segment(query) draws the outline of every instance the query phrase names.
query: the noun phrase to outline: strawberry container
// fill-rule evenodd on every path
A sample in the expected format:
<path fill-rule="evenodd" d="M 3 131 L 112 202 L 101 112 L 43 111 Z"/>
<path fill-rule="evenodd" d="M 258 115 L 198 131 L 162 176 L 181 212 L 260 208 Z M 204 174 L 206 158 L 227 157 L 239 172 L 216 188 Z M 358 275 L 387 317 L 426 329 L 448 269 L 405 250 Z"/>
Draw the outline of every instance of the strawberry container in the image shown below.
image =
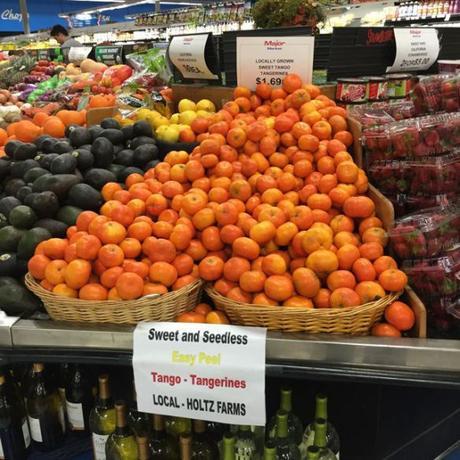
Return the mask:
<path fill-rule="evenodd" d="M 442 110 L 442 85 L 443 81 L 451 77 L 448 73 L 444 75 L 436 75 L 421 77 L 418 82 L 414 87 L 412 93 L 412 99 L 414 103 L 417 114 L 435 113 Z"/>
<path fill-rule="evenodd" d="M 460 338 L 460 296 L 445 296 L 441 297 L 433 297 L 428 300 L 424 300 L 426 307 L 427 305 L 428 323 L 431 334 L 429 334 L 445 338 Z"/>
<path fill-rule="evenodd" d="M 412 100 L 402 99 L 400 100 L 388 101 L 387 105 L 384 109 L 389 115 L 397 121 L 413 118 L 416 116 L 416 112 L 414 104 Z"/>
<path fill-rule="evenodd" d="M 415 212 L 428 209 L 429 208 L 440 206 L 446 207 L 455 204 L 458 200 L 458 195 L 454 192 L 450 193 L 438 194 L 419 194 L 415 195 L 411 194 L 405 195 L 402 197 L 397 197 L 404 202 L 406 213 Z"/>
<path fill-rule="evenodd" d="M 368 168 L 368 175 L 371 182 L 374 185 L 383 193 L 393 195 L 400 193 L 405 193 L 409 191 L 410 186 L 409 177 L 411 173 L 408 167 L 408 161 L 389 160 L 387 161 L 374 161 Z"/>
<path fill-rule="evenodd" d="M 389 128 L 391 140 L 392 152 L 392 159 L 405 159 L 420 156 L 417 152 L 420 150 L 420 147 L 423 143 L 420 134 L 420 130 L 418 124 L 415 120 L 408 120 L 391 124 Z"/>
<path fill-rule="evenodd" d="M 457 75 L 453 75 L 442 81 L 441 86 L 441 102 L 442 110 L 449 112 L 457 112 L 460 108 L 460 77 Z"/>
<path fill-rule="evenodd" d="M 392 157 L 392 145 L 390 136 L 390 132 L 387 125 L 383 125 L 381 126 L 377 126 L 365 129 L 363 133 L 362 139 L 365 151 L 366 164 L 369 166 L 376 161 L 391 159 Z"/>
<path fill-rule="evenodd" d="M 395 221 L 395 226 L 389 231 L 390 245 L 395 255 L 401 259 L 413 259 L 437 256 L 442 253 L 449 250 L 460 242 L 460 209 L 456 207 L 444 208 L 438 208 L 427 209 L 427 211 L 406 216 Z"/>
<path fill-rule="evenodd" d="M 402 265 L 402 269 L 408 276 L 410 285 L 414 288 L 416 292 L 431 304 L 431 300 L 440 297 L 451 297 L 460 295 L 460 247 L 457 248 L 439 257 L 414 260 L 404 261 Z"/>

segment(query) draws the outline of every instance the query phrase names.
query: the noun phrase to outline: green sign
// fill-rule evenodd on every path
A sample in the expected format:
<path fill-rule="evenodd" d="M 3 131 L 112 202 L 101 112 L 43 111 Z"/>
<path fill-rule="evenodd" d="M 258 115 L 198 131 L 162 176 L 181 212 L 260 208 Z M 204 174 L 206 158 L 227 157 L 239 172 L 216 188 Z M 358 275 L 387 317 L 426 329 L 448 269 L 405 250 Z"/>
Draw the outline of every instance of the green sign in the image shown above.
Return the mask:
<path fill-rule="evenodd" d="M 122 46 L 97 46 L 95 50 L 95 56 L 97 61 L 109 65 L 122 64 Z"/>

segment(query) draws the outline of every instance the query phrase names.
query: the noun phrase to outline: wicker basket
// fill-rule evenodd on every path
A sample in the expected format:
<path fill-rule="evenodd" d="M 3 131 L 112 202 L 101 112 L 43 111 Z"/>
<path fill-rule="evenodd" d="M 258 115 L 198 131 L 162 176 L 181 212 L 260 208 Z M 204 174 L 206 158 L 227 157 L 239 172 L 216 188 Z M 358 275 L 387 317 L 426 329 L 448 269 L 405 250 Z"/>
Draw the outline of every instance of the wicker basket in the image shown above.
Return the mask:
<path fill-rule="evenodd" d="M 386 306 L 397 299 L 401 293 L 388 295 L 376 301 L 365 304 L 358 307 L 315 309 L 296 308 L 292 307 L 286 308 L 274 306 L 260 306 L 233 301 L 221 295 L 212 286 L 208 286 L 204 289 L 214 303 L 217 309 L 224 311 L 228 316 L 233 324 L 265 327 L 271 330 L 277 330 L 288 332 L 328 333 L 358 335 L 367 335 L 370 329 L 382 316 Z"/>
<path fill-rule="evenodd" d="M 126 324 L 136 324 L 141 321 L 174 321 L 176 316 L 195 307 L 199 300 L 202 285 L 202 281 L 198 280 L 193 283 L 178 290 L 159 296 L 147 296 L 137 300 L 125 301 L 90 301 L 59 296 L 42 288 L 28 272 L 25 277 L 25 283 L 28 288 L 41 299 L 50 317 L 54 320 L 99 323 Z"/>

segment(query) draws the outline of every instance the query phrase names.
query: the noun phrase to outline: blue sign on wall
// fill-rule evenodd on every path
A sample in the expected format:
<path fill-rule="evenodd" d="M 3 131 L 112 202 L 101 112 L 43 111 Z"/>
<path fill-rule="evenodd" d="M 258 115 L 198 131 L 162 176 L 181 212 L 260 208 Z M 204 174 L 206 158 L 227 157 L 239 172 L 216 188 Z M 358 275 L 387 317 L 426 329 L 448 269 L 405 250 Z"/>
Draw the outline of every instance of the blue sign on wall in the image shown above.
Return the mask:
<path fill-rule="evenodd" d="M 61 24 L 67 27 L 68 24 L 66 20 L 57 16 L 61 13 L 82 10 L 88 8 L 99 8 L 105 4 L 98 2 L 78 2 L 62 0 L 48 0 L 45 2 L 38 0 L 27 0 L 27 4 L 29 13 L 30 27 L 31 31 L 41 30 L 50 28 L 55 24 Z M 22 21 L 19 5 L 19 0 L 0 0 L 0 32 L 23 32 Z M 145 4 L 126 8 L 106 11 L 102 13 L 103 18 L 98 18 L 104 23 L 126 21 L 125 16 L 129 14 L 143 13 L 149 11 L 153 11 L 155 5 L 149 4 Z M 96 25 L 98 19 L 96 15 L 90 20 L 86 20 L 77 21 L 76 26 Z M 112 3 L 108 0 L 107 4 Z"/>

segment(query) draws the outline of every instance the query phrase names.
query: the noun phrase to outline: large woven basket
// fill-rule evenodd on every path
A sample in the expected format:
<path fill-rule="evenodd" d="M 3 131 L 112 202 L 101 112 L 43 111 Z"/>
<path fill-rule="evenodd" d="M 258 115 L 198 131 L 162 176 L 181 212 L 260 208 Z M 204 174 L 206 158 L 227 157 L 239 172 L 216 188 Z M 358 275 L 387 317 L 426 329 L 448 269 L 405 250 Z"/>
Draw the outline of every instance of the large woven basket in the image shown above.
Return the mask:
<path fill-rule="evenodd" d="M 59 296 L 41 287 L 28 272 L 25 277 L 25 283 L 28 288 L 41 299 L 50 317 L 54 320 L 99 323 L 128 324 L 136 324 L 141 321 L 174 321 L 176 316 L 195 307 L 198 302 L 201 293 L 202 281 L 198 280 L 176 291 L 169 292 L 165 294 L 156 296 L 147 296 L 140 299 L 127 301 L 90 301 Z"/>
<path fill-rule="evenodd" d="M 217 309 L 224 311 L 230 319 L 232 323 L 247 326 L 257 326 L 264 327 L 270 330 L 277 330 L 288 332 L 328 333 L 337 334 L 366 335 L 375 322 L 380 320 L 386 307 L 398 298 L 400 293 L 388 295 L 378 300 L 357 307 L 312 309 L 245 304 L 228 299 L 217 292 L 213 287 L 208 285 L 205 290 L 214 303 Z"/>

